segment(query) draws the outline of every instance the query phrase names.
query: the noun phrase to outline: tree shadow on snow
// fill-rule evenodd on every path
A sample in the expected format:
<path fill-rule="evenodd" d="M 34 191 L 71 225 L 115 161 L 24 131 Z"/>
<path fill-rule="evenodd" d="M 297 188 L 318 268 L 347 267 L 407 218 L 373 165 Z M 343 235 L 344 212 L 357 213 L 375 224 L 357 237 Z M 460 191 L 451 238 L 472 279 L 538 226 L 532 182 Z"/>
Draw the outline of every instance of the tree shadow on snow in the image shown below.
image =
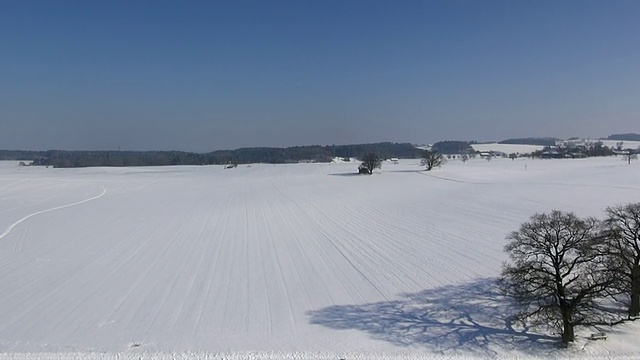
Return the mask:
<path fill-rule="evenodd" d="M 461 285 L 441 287 L 410 294 L 402 294 L 400 300 L 354 305 L 341 305 L 308 312 L 310 323 L 324 326 L 334 329 L 354 329 L 366 332 L 374 339 L 386 341 L 398 346 L 421 346 L 441 354 L 480 356 L 493 356 L 512 351 L 517 351 L 540 356 L 549 355 L 559 349 L 559 338 L 531 333 L 525 328 L 518 327 L 512 320 L 516 307 L 510 299 L 503 296 L 498 287 L 495 279 L 484 279 Z"/>
<path fill-rule="evenodd" d="M 390 173 L 422 173 L 426 171 L 424 168 L 420 168 L 422 169 L 401 170 L 385 170 L 385 172 Z"/>
<path fill-rule="evenodd" d="M 419 170 L 390 170 L 380 171 L 383 173 L 423 173 L 425 172 L 424 168 Z M 360 174 L 357 172 L 351 172 L 347 173 L 331 173 L 327 175 L 334 176 L 347 177 L 358 176 L 362 176 L 371 175 L 369 174 Z M 379 173 L 374 171 L 374 174 Z"/>
<path fill-rule="evenodd" d="M 350 177 L 355 176 L 367 176 L 363 174 L 359 174 L 358 172 L 351 172 L 347 173 L 332 173 L 327 175 L 334 176 Z"/>

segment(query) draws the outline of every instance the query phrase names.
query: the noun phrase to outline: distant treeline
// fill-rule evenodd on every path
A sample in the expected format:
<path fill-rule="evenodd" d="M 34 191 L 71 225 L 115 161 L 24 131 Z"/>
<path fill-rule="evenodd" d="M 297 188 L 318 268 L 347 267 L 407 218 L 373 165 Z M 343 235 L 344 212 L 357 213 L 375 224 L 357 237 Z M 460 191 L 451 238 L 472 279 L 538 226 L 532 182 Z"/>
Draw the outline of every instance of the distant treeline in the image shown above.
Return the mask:
<path fill-rule="evenodd" d="M 447 141 L 441 141 L 434 143 L 431 147 L 431 149 L 439 153 L 444 154 L 461 154 L 476 153 L 470 145 L 478 143 L 474 141 L 453 141 L 449 140 Z"/>
<path fill-rule="evenodd" d="M 550 146 L 554 146 L 559 139 L 553 138 L 536 138 L 530 137 L 532 138 L 519 138 L 507 139 L 499 142 L 499 144 L 528 145 Z"/>
<path fill-rule="evenodd" d="M 626 141 L 640 141 L 640 134 L 632 133 L 628 133 L 624 134 L 613 134 L 607 137 L 607 140 Z"/>
<path fill-rule="evenodd" d="M 440 141 L 432 144 L 432 149 L 443 154 L 466 154 L 475 152 L 471 146 L 471 145 L 480 143 L 473 141 Z M 545 146 L 556 146 L 556 138 L 515 138 L 513 139 L 509 139 L 498 142 L 500 144 L 536 145 Z"/>
<path fill-rule="evenodd" d="M 329 162 L 335 157 L 348 158 L 359 158 L 368 153 L 373 152 L 384 158 L 416 158 L 420 156 L 420 150 L 408 143 L 386 143 L 347 145 L 315 146 L 300 146 L 284 148 L 242 148 L 234 150 L 223 150 L 206 153 L 198 153 L 175 151 L 63 151 L 59 150 L 39 151 L 28 151 L 0 150 L 0 160 L 20 160 L 33 161 L 33 165 L 53 166 L 62 168 L 77 167 L 108 166 L 151 166 L 174 165 L 199 165 L 265 163 Z"/>

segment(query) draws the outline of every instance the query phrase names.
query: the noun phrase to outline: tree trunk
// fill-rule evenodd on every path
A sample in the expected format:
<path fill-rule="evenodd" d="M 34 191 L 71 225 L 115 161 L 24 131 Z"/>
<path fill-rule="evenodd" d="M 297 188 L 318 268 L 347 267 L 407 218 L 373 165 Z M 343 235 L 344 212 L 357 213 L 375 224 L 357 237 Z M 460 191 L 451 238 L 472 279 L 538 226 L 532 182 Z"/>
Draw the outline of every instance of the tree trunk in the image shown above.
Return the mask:
<path fill-rule="evenodd" d="M 631 303 L 629 309 L 629 316 L 632 317 L 636 317 L 640 316 L 640 295 L 636 292 L 631 294 Z"/>
<path fill-rule="evenodd" d="M 572 318 L 572 310 L 567 308 L 561 308 L 562 316 L 563 328 L 562 337 L 563 345 L 567 346 L 571 342 L 575 341 L 574 328 Z"/>
<path fill-rule="evenodd" d="M 629 307 L 629 317 L 636 317 L 640 315 L 640 268 L 637 266 L 632 269 L 631 276 L 631 290 L 630 299 L 631 301 Z"/>

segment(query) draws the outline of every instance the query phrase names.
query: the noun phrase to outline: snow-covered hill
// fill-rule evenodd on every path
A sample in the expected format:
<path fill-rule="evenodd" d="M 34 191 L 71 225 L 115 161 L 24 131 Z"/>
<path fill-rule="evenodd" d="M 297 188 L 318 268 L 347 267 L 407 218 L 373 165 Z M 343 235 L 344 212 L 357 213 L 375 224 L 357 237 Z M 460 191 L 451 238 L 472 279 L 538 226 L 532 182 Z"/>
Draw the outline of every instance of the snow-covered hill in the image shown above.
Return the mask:
<path fill-rule="evenodd" d="M 533 145 L 511 144 L 487 143 L 489 144 L 472 144 L 471 146 L 474 150 L 479 151 L 494 151 L 501 152 L 506 154 L 510 154 L 514 153 L 519 154 L 526 154 L 531 153 L 535 151 L 542 150 L 544 146 Z"/>
<path fill-rule="evenodd" d="M 557 349 L 555 340 L 544 333 L 523 332 L 505 326 L 511 303 L 497 292 L 494 282 L 504 260 L 505 236 L 535 212 L 563 209 L 582 215 L 601 216 L 606 205 L 640 200 L 640 162 L 628 165 L 617 157 L 573 160 L 493 160 L 449 161 L 441 170 L 422 172 L 417 160 L 401 160 L 397 166 L 387 161 L 373 176 L 356 176 L 357 163 L 274 165 L 257 164 L 230 169 L 215 166 L 193 167 L 51 169 L 4 163 L 0 167 L 0 347 L 3 357 L 19 359 L 54 358 L 376 358 L 512 356 L 640 357 L 636 323 L 618 327 L 606 341 L 590 342 L 583 339 L 591 330 L 583 330 L 578 344 L 565 352 Z"/>

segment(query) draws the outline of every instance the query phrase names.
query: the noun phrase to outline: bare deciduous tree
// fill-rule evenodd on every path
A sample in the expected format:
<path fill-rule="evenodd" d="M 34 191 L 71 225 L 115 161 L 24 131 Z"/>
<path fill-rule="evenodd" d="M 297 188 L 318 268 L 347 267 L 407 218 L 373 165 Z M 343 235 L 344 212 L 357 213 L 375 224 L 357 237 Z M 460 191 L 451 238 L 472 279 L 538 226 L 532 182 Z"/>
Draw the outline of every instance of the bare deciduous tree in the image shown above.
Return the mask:
<path fill-rule="evenodd" d="M 518 317 L 523 322 L 536 326 L 549 326 L 557 332 L 561 333 L 564 346 L 574 341 L 574 326 L 611 323 L 611 315 L 601 310 L 597 303 L 604 295 L 609 282 L 602 259 L 596 249 L 598 221 L 592 218 L 581 219 L 573 214 L 555 210 L 548 214 L 536 214 L 517 231 L 511 233 L 507 238 L 512 241 L 504 248 L 510 255 L 510 263 L 505 264 L 502 273 L 502 284 L 506 293 L 514 297 L 522 307 Z"/>
<path fill-rule="evenodd" d="M 640 316 L 640 203 L 631 203 L 623 205 L 613 206 L 606 209 L 607 217 L 604 223 L 604 243 L 603 250 L 608 260 L 608 266 L 614 278 L 618 280 L 615 284 L 616 289 L 629 296 L 628 312 L 630 317 Z"/>
<path fill-rule="evenodd" d="M 359 169 L 364 169 L 369 173 L 367 174 L 372 174 L 373 170 L 377 168 L 381 168 L 382 164 L 382 159 L 378 154 L 374 153 L 367 153 L 361 158 L 362 162 Z"/>
<path fill-rule="evenodd" d="M 440 167 L 445 162 L 443 155 L 435 151 L 428 150 L 424 150 L 422 154 L 421 165 L 426 167 L 425 171 L 429 171 L 436 167 Z"/>

